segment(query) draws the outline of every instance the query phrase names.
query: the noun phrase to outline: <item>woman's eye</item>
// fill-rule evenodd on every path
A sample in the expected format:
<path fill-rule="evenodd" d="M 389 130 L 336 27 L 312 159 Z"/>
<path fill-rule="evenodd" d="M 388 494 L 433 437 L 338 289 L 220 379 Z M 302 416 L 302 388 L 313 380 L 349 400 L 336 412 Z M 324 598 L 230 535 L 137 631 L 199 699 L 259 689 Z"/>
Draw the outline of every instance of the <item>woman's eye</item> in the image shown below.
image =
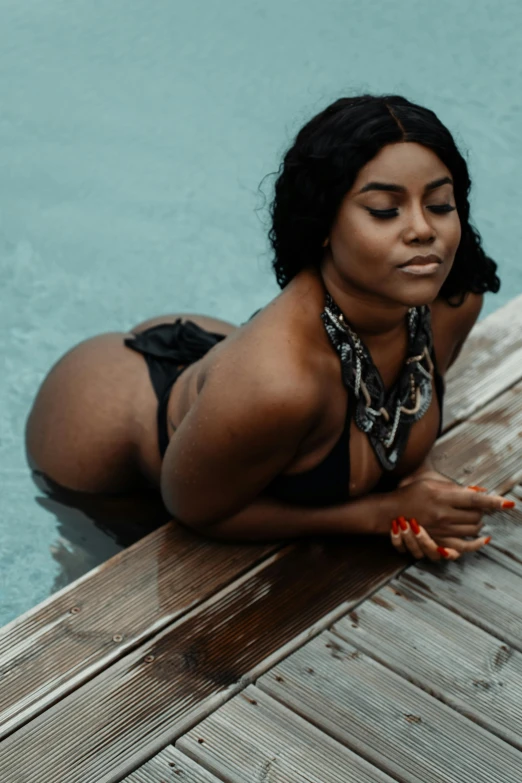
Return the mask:
<path fill-rule="evenodd" d="M 370 208 L 367 208 L 371 215 L 377 218 L 383 219 L 387 219 L 395 217 L 398 215 L 398 211 L 396 208 L 384 210 L 378 210 Z"/>
<path fill-rule="evenodd" d="M 398 216 L 398 208 L 392 208 L 384 210 L 378 210 L 367 207 L 368 212 L 374 217 L 381 219 L 390 219 Z M 435 214 L 444 214 L 454 211 L 457 208 L 448 203 L 449 204 L 437 205 L 429 205 L 427 208 Z"/>
<path fill-rule="evenodd" d="M 431 211 L 437 214 L 441 214 L 448 213 L 453 211 L 457 208 L 449 204 L 442 205 L 432 205 L 428 207 Z"/>

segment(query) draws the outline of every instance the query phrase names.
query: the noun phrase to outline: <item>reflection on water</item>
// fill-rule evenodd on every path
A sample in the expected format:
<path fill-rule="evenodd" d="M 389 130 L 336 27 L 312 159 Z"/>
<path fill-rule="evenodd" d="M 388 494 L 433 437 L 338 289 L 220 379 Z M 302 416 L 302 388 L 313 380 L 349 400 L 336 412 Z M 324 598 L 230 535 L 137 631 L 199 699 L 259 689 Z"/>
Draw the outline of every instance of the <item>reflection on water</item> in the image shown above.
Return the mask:
<path fill-rule="evenodd" d="M 109 496 L 94 495 L 67 490 L 55 484 L 42 474 L 34 471 L 32 477 L 37 487 L 43 494 L 38 494 L 35 499 L 40 506 L 56 516 L 58 540 L 51 545 L 51 555 L 60 567 L 53 585 L 53 592 L 60 589 L 168 521 L 171 517 L 165 508 L 157 491 L 143 491 L 129 495 Z"/>

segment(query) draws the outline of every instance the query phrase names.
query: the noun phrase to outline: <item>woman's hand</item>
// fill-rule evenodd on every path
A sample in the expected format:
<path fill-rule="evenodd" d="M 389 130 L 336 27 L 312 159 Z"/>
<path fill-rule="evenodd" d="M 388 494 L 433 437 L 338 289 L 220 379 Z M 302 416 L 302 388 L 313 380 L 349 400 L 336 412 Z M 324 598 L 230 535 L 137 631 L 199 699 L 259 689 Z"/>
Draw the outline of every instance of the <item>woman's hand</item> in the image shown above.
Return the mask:
<path fill-rule="evenodd" d="M 432 478 L 421 478 L 398 488 L 393 494 L 394 505 L 400 512 L 394 519 L 398 519 L 400 515 L 408 519 L 415 519 L 418 523 L 438 545 L 442 540 L 477 536 L 481 528 L 481 519 L 485 513 L 514 507 L 514 503 L 496 495 L 488 494 L 478 487 L 466 488 L 449 481 L 436 480 Z"/>
<path fill-rule="evenodd" d="M 403 487 L 422 479 L 430 479 L 458 485 L 454 481 L 443 474 L 437 471 L 432 467 L 423 466 L 422 468 L 411 474 L 406 476 L 398 483 L 398 487 Z"/>
<path fill-rule="evenodd" d="M 465 552 L 477 551 L 490 542 L 490 536 L 467 540 L 459 538 L 445 538 L 435 541 L 426 531 L 423 527 L 419 526 L 415 518 L 408 520 L 401 516 L 392 522 L 390 534 L 393 546 L 400 552 L 408 552 L 414 557 L 418 559 L 425 557 L 433 561 L 444 559 L 456 560 Z"/>

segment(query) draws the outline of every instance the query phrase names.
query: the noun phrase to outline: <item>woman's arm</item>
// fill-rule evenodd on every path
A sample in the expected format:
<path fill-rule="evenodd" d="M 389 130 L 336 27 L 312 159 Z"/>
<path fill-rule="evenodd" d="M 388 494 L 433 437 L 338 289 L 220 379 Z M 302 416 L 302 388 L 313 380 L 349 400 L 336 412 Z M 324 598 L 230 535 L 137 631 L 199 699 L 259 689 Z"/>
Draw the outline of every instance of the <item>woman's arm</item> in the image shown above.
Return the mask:
<path fill-rule="evenodd" d="M 239 351 L 236 344 L 233 354 L 222 354 L 208 372 L 200 393 L 169 444 L 162 466 L 161 491 L 166 507 L 184 524 L 214 537 L 253 540 L 279 539 L 317 534 L 388 533 L 392 520 L 400 515 L 417 518 L 433 535 L 451 530 L 454 535 L 474 535 L 484 508 L 498 508 L 501 499 L 476 500 L 475 494 L 448 482 L 421 480 L 387 494 L 370 494 L 337 506 L 314 508 L 287 505 L 262 495 L 274 477 L 285 472 L 300 452 L 303 443 L 318 424 L 324 405 L 324 384 L 315 383 L 308 370 L 296 367 L 283 342 L 275 353 L 263 357 L 249 345 L 247 351 Z"/>
<path fill-rule="evenodd" d="M 296 367 L 284 345 L 264 357 L 250 349 L 244 355 L 241 346 L 236 345 L 234 351 L 221 356 L 209 371 L 199 395 L 169 443 L 162 466 L 161 491 L 166 507 L 179 521 L 212 537 L 249 540 L 271 540 L 320 534 L 377 533 L 388 534 L 392 517 L 383 495 L 369 495 L 341 505 L 319 508 L 282 503 L 263 494 L 266 487 L 294 461 L 305 439 L 318 424 L 325 404 L 323 384 L 305 368 Z"/>
<path fill-rule="evenodd" d="M 408 519 L 417 518 L 426 526 L 432 535 L 449 536 L 478 535 L 482 513 L 502 509 L 503 497 L 493 495 L 478 495 L 474 492 L 448 482 L 424 479 L 409 487 L 401 488 L 389 493 L 371 493 L 338 505 L 316 508 L 285 504 L 267 497 L 259 497 L 237 512 L 227 518 L 205 524 L 190 525 L 211 538 L 251 541 L 264 541 L 320 535 L 339 535 L 356 534 L 389 535 L 392 522 L 402 516 Z M 463 542 L 460 552 L 474 549 L 468 542 Z M 436 550 L 438 542 L 428 537 L 431 549 Z"/>
<path fill-rule="evenodd" d="M 260 497 L 238 512 L 227 519 L 199 528 L 210 538 L 252 541 L 264 541 L 320 535 L 371 534 L 388 535 L 393 517 L 394 503 L 390 495 L 378 494 L 370 494 L 340 505 L 316 508 L 286 504 L 267 497 Z"/>

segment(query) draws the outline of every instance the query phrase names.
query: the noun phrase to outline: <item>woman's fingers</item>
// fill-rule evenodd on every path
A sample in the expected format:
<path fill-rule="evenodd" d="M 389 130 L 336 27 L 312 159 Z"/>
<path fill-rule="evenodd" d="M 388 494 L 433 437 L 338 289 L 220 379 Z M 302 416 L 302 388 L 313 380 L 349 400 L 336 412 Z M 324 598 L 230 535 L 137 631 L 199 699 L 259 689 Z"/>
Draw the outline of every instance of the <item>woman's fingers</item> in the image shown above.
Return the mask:
<path fill-rule="evenodd" d="M 484 525 L 482 524 L 469 525 L 449 524 L 446 526 L 440 528 L 436 538 L 445 537 L 457 537 L 461 538 L 468 537 L 477 537 Z"/>
<path fill-rule="evenodd" d="M 448 559 L 455 560 L 460 556 L 459 552 L 450 546 L 442 546 L 433 539 L 423 527 L 418 526 L 419 531 L 415 537 L 417 542 L 423 550 L 424 555 L 434 562 L 442 559 Z M 412 524 L 416 520 L 411 520 Z"/>
<path fill-rule="evenodd" d="M 485 536 L 468 540 L 454 536 L 440 537 L 436 542 L 423 527 L 419 525 L 415 519 L 407 520 L 402 516 L 392 522 L 390 535 L 393 546 L 401 553 L 409 552 L 414 558 L 419 559 L 426 557 L 434 562 L 442 559 L 455 560 L 465 553 L 477 551 L 490 542 L 491 536 Z"/>
<path fill-rule="evenodd" d="M 425 553 L 424 548 L 421 544 L 419 538 L 419 534 L 416 535 L 414 531 L 421 531 L 415 519 L 410 520 L 410 525 L 405 518 L 401 516 L 397 520 L 399 524 L 401 537 L 404 544 L 409 552 L 417 559 L 424 557 Z"/>
<path fill-rule="evenodd" d="M 423 527 L 419 526 L 416 520 L 412 519 L 408 522 L 404 517 L 400 517 L 395 521 L 395 525 L 392 529 L 392 541 L 399 551 L 407 551 L 414 557 L 418 559 L 426 557 L 433 561 L 438 561 L 442 559 L 456 559 L 460 556 L 458 551 L 450 547 L 443 547 L 436 543 Z M 399 549 L 399 541 L 403 548 Z"/>
<path fill-rule="evenodd" d="M 496 510 L 513 508 L 516 504 L 512 501 L 509 501 L 499 495 L 483 493 L 484 488 L 473 485 L 475 487 L 461 488 L 454 488 L 449 491 L 448 496 L 449 503 L 457 509 L 482 510 L 483 513 Z"/>
<path fill-rule="evenodd" d="M 390 533 L 391 541 L 393 545 L 398 551 L 402 553 L 406 552 L 406 548 L 403 543 L 398 524 L 397 520 L 393 520 L 391 527 Z"/>
<path fill-rule="evenodd" d="M 450 522 L 447 524 L 454 525 L 477 525 L 481 523 L 482 518 L 486 512 L 482 511 L 478 509 L 474 510 L 466 510 L 449 506 L 447 510 L 447 513 L 450 518 Z"/>
<path fill-rule="evenodd" d="M 439 539 L 440 545 L 446 548 L 451 548 L 457 551 L 460 555 L 467 552 L 474 552 L 479 550 L 489 543 L 491 539 L 491 536 L 486 536 L 470 540 L 466 540 L 459 538 L 448 537 Z"/>

